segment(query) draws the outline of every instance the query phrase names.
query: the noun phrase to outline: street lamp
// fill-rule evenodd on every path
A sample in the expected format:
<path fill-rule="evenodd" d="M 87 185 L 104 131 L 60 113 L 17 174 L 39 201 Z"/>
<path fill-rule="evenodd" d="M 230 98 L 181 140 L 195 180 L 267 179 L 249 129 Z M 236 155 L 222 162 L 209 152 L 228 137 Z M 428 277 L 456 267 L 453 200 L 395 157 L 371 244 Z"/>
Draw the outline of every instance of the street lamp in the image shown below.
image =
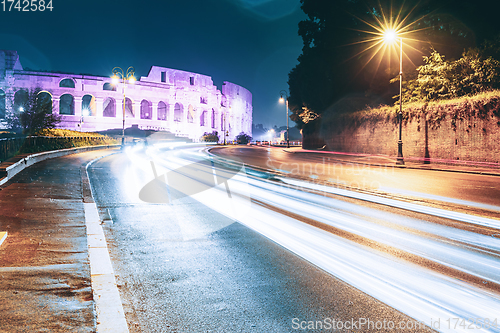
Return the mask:
<path fill-rule="evenodd" d="M 125 83 L 134 84 L 136 80 L 134 76 L 135 70 L 131 65 L 125 73 L 120 67 L 114 67 L 112 71 L 113 73 L 112 79 L 112 83 L 115 87 L 118 83 L 122 82 L 123 94 L 123 113 L 122 134 L 122 148 L 124 145 L 124 140 L 125 118 L 125 108 L 126 102 L 125 87 Z"/>
<path fill-rule="evenodd" d="M 398 37 L 396 31 L 392 29 L 387 29 L 389 30 L 384 31 L 383 36 L 384 41 L 388 44 L 394 43 L 398 39 L 400 43 L 400 70 L 399 77 L 400 75 L 399 83 L 400 81 L 399 106 L 399 111 L 398 115 L 399 129 L 398 153 L 396 164 L 399 165 L 404 165 L 404 160 L 402 150 L 402 144 L 403 146 L 402 139 L 402 87 L 403 69 L 402 65 L 403 59 L 403 41 L 402 37 Z"/>
<path fill-rule="evenodd" d="M 285 103 L 286 107 L 286 112 L 287 130 L 287 139 L 286 137 L 287 144 L 287 148 L 290 148 L 289 141 L 289 127 L 288 102 L 288 95 L 286 91 L 285 90 L 281 90 L 283 91 L 280 91 L 280 103 Z M 283 97 L 284 94 L 286 98 L 286 102 L 285 99 Z"/>
<path fill-rule="evenodd" d="M 226 114 L 225 110 L 221 108 L 223 117 L 223 124 L 222 128 L 224 139 L 224 145 L 226 145 L 226 137 L 230 136 L 229 135 L 229 133 L 227 129 L 226 128 Z M 231 107 L 229 107 L 229 112 L 231 111 Z"/>

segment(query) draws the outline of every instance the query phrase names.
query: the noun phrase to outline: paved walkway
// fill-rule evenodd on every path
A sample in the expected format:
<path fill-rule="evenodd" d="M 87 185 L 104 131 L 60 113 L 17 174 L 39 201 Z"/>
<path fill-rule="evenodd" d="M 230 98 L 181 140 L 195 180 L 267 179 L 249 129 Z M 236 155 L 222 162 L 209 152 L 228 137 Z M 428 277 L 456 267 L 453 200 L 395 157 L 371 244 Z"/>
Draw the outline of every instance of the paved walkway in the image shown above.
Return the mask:
<path fill-rule="evenodd" d="M 5 184 L 0 187 L 0 231 L 8 231 L 8 237 L 0 247 L 0 332 L 94 332 L 96 327 L 92 293 L 84 210 L 82 178 L 82 167 L 91 160 L 108 153 L 110 150 L 100 150 L 47 160 L 36 164 L 21 172 Z"/>
<path fill-rule="evenodd" d="M 289 148 L 283 148 L 283 150 L 290 153 L 311 154 L 327 154 L 329 158 L 348 163 L 355 163 L 371 165 L 388 166 L 394 166 L 404 168 L 432 170 L 480 174 L 500 176 L 500 163 L 475 162 L 469 161 L 464 161 L 442 160 L 431 159 L 427 165 L 423 160 L 414 159 L 406 157 L 404 165 L 396 165 L 396 157 L 390 157 L 382 155 L 375 155 L 348 153 L 317 150 L 306 150 L 299 147 L 291 147 Z"/>

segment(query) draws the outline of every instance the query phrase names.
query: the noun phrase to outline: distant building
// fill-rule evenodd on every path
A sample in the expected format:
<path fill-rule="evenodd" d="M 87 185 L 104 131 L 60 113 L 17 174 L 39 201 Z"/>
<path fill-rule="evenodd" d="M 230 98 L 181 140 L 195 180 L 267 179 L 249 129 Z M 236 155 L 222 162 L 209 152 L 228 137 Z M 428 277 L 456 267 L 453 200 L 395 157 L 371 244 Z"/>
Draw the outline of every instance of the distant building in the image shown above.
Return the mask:
<path fill-rule="evenodd" d="M 40 88 L 42 96 L 53 104 L 53 112 L 62 115 L 62 120 L 58 127 L 65 129 L 89 131 L 100 131 L 122 128 L 123 112 L 123 103 L 125 103 L 125 128 L 135 127 L 170 132 L 183 137 L 187 137 L 196 141 L 206 132 L 218 131 L 222 142 L 224 132 L 228 132 L 227 140 L 234 140 L 240 132 L 252 135 L 252 95 L 247 89 L 229 82 L 224 82 L 221 91 L 214 85 L 211 77 L 205 75 L 161 67 L 152 66 L 147 77 L 142 77 L 133 84 L 124 84 L 112 85 L 111 77 L 27 71 L 23 70 L 17 51 L 0 50 L 0 127 L 7 110 L 13 109 L 17 111 L 17 105 L 20 105 L 30 89 Z M 124 102 L 124 90 L 126 98 Z"/>

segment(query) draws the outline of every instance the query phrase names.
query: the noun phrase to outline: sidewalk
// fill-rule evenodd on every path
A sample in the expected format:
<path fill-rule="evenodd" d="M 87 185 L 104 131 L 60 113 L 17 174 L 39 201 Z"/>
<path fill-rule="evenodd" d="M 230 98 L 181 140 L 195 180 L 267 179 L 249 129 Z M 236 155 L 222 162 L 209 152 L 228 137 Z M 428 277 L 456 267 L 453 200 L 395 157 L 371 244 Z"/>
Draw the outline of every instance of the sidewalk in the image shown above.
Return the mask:
<path fill-rule="evenodd" d="M 296 154 L 327 154 L 329 158 L 340 162 L 360 164 L 375 166 L 392 167 L 427 170 L 454 172 L 489 175 L 494 176 L 500 176 L 500 163 L 475 162 L 469 161 L 437 160 L 435 159 L 430 159 L 429 164 L 425 164 L 424 161 L 408 157 L 404 159 L 405 165 L 396 165 L 397 157 L 390 157 L 382 155 L 374 155 L 350 153 L 315 150 L 306 150 L 299 147 L 292 147 L 288 148 L 284 148 L 283 151 Z"/>
<path fill-rule="evenodd" d="M 64 156 L 39 162 L 19 173 L 0 187 L 0 231 L 8 231 L 8 237 L 0 247 L 0 332 L 95 332 L 95 318 L 87 244 L 83 196 L 82 175 L 82 167 L 91 160 L 109 153 L 108 149 Z"/>

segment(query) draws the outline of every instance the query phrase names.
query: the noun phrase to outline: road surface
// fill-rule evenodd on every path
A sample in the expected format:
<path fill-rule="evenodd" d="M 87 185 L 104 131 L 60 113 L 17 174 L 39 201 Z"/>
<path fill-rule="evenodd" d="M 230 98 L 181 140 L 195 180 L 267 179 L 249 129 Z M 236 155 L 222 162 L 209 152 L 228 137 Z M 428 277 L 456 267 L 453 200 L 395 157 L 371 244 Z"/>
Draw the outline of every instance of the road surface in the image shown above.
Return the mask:
<path fill-rule="evenodd" d="M 439 172 L 421 172 L 426 177 L 433 173 L 434 178 L 416 180 L 417 174 L 395 174 L 392 185 L 376 175 L 384 187 L 397 189 L 402 184 L 410 191 L 422 191 L 409 185 L 428 182 L 439 191 L 427 190 L 427 194 L 459 200 L 458 204 L 448 200 L 445 205 L 422 205 L 414 200 L 397 200 L 393 197 L 374 195 L 369 188 L 356 192 L 341 186 L 333 187 L 249 170 L 238 164 L 224 163 L 208 156 L 201 147 L 178 148 L 151 146 L 131 149 L 125 153 L 106 157 L 92 164 L 88 170 L 95 200 L 105 221 L 105 229 L 128 323 L 132 332 L 290 332 L 326 328 L 334 322 L 346 332 L 350 326 L 361 331 L 424 331 L 432 327 L 439 331 L 483 331 L 500 332 L 500 323 L 496 309 L 500 308 L 499 221 L 495 217 L 496 198 L 475 199 L 483 197 L 478 187 L 490 186 L 490 196 L 499 190 L 490 180 L 465 182 L 463 186 L 474 186 L 473 196 L 443 191 L 436 183 L 446 184 Z M 467 213 L 465 201 L 478 200 L 473 215 Z M 279 162 L 278 157 L 266 158 L 273 163 Z M 345 177 L 365 177 L 345 173 Z M 243 156 L 253 158 L 249 150 Z M 461 209 L 449 210 L 452 205 Z"/>

